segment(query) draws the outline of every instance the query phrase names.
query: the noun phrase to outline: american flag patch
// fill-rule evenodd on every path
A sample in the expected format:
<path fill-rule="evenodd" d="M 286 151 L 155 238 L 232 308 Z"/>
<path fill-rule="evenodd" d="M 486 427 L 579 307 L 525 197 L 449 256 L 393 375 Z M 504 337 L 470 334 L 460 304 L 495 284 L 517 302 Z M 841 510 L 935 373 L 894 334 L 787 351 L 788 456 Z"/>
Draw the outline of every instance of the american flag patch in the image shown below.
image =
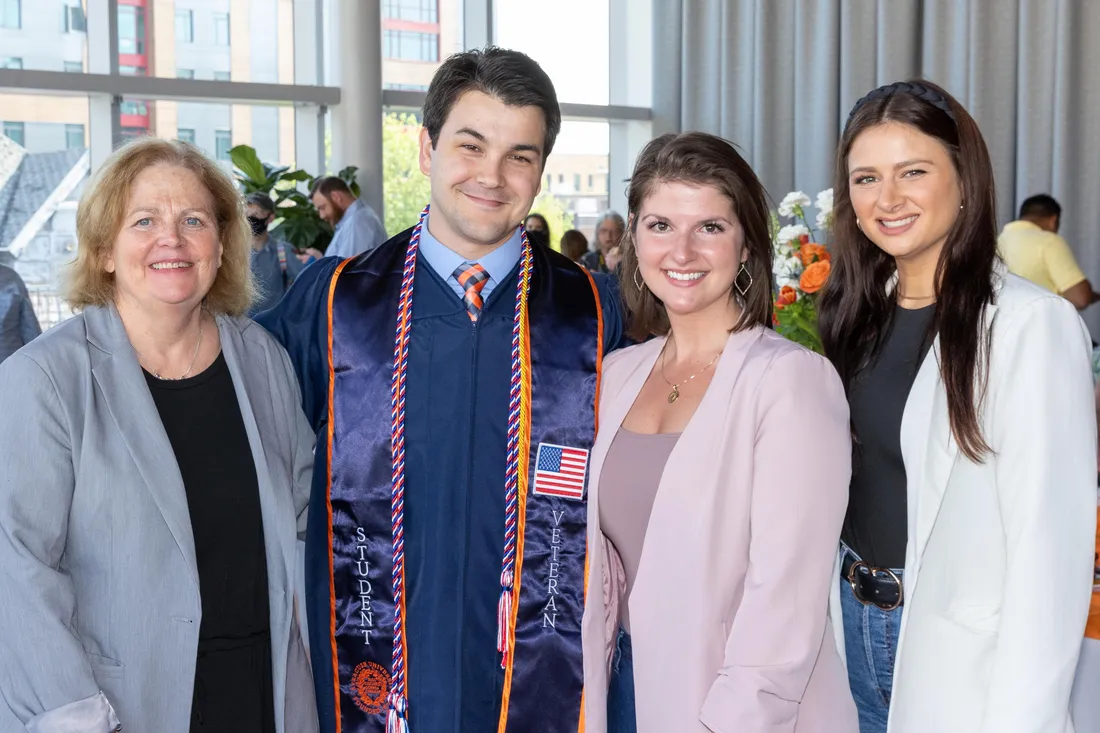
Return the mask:
<path fill-rule="evenodd" d="M 535 478 L 533 490 L 535 494 L 560 497 L 573 500 L 583 499 L 589 450 L 580 449 L 550 444 L 540 443 L 537 454 Z"/>

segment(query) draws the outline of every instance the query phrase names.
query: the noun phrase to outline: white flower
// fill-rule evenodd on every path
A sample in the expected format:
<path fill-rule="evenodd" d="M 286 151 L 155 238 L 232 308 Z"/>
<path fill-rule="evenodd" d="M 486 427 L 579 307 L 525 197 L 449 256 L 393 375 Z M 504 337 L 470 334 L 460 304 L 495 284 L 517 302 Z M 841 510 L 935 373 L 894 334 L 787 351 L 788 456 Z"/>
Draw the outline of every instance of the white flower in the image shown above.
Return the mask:
<path fill-rule="evenodd" d="M 809 231 L 804 225 L 788 225 L 781 228 L 777 236 L 777 242 L 781 244 L 786 244 L 792 241 L 797 240 L 804 235 L 809 235 Z"/>
<path fill-rule="evenodd" d="M 778 212 L 780 216 L 787 217 L 801 216 L 803 209 L 811 204 L 811 200 L 802 191 L 797 191 L 787 194 L 778 206 Z"/>
<path fill-rule="evenodd" d="M 831 210 L 822 210 L 818 212 L 816 219 L 816 227 L 821 230 L 831 229 L 833 221 L 833 214 Z"/>
<path fill-rule="evenodd" d="M 834 206 L 834 192 L 832 188 L 829 188 L 817 194 L 815 205 L 819 212 L 820 213 L 830 213 Z"/>
<path fill-rule="evenodd" d="M 803 269 L 802 261 L 794 255 L 785 257 L 777 257 L 773 264 L 773 270 L 778 286 L 789 285 L 796 286 Z"/>

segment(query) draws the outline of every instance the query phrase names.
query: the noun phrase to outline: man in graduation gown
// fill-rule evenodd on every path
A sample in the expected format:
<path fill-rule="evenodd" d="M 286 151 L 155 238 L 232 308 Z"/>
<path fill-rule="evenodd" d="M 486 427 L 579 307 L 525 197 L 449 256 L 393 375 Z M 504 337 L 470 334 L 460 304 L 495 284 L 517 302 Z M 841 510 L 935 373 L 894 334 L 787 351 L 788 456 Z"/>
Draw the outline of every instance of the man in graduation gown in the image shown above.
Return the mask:
<path fill-rule="evenodd" d="M 304 270 L 277 308 L 257 318 L 286 346 L 300 379 L 305 410 L 318 434 L 306 553 L 308 625 L 323 732 L 575 733 L 581 725 L 583 682 L 580 636 L 586 577 L 585 487 L 588 453 L 593 440 L 601 359 L 622 333 L 616 287 L 541 245 L 531 246 L 520 226 L 540 188 L 543 168 L 561 125 L 553 84 L 537 64 L 522 53 L 493 48 L 454 55 L 437 71 L 426 97 L 420 143 L 420 169 L 432 179 L 430 205 L 414 226 L 370 253 L 346 260 L 326 258 Z"/>

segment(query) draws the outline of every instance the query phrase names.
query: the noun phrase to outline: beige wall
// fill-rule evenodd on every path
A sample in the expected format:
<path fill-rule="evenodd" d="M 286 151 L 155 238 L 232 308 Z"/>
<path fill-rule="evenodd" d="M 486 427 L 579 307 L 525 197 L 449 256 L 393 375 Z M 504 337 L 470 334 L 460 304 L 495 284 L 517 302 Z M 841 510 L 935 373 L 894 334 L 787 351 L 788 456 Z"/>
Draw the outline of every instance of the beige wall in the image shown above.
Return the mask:
<path fill-rule="evenodd" d="M 0 94 L 0 118 L 4 121 L 79 124 L 88 125 L 89 115 L 88 97 L 74 96 L 65 96 L 61 97 L 31 94 Z"/>

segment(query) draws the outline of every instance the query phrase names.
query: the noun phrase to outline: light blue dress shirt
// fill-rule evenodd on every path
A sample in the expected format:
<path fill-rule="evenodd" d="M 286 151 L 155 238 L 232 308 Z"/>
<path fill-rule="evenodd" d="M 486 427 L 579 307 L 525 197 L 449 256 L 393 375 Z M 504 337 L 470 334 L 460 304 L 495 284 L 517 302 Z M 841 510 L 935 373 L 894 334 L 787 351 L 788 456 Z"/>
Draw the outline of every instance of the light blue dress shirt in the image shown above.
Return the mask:
<path fill-rule="evenodd" d="M 468 260 L 439 242 L 429 231 L 429 222 L 426 221 L 421 236 L 419 250 L 424 259 L 461 299 L 465 293 L 454 274 L 455 270 L 464 263 L 478 264 L 485 269 L 489 277 L 480 292 L 483 301 L 487 301 L 492 291 L 501 280 L 507 277 L 521 257 L 522 251 L 522 241 L 518 225 L 511 237 L 503 244 L 477 260 Z"/>
<path fill-rule="evenodd" d="M 355 256 L 372 250 L 384 243 L 388 238 L 383 224 L 375 211 L 359 198 L 347 208 L 335 227 L 334 236 L 326 251 L 326 256 L 334 256 L 344 258 Z"/>

